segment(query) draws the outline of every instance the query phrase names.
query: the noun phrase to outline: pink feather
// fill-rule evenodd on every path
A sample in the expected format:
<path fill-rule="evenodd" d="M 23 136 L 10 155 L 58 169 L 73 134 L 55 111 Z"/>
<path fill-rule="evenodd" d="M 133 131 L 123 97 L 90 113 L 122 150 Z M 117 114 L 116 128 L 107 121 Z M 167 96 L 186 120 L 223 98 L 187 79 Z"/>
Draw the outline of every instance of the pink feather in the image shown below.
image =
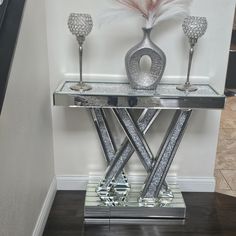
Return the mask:
<path fill-rule="evenodd" d="M 189 4 L 190 4 L 191 0 L 116 0 L 116 1 L 125 6 L 140 13 L 146 20 L 146 27 L 150 28 L 151 27 L 155 25 L 157 23 L 158 17 L 162 16 L 163 20 L 171 17 L 171 14 L 176 15 L 178 15 L 178 9 L 180 15 L 184 15 L 185 14 L 187 10 L 186 9 Z M 165 18 L 164 14 L 168 15 Z M 162 9 L 164 8 L 165 10 Z"/>
<path fill-rule="evenodd" d="M 130 8 L 139 12 L 146 18 L 148 18 L 148 13 L 147 9 L 143 8 L 143 7 L 140 2 L 139 0 L 115 0 L 118 2 L 128 7 L 129 8 Z"/>

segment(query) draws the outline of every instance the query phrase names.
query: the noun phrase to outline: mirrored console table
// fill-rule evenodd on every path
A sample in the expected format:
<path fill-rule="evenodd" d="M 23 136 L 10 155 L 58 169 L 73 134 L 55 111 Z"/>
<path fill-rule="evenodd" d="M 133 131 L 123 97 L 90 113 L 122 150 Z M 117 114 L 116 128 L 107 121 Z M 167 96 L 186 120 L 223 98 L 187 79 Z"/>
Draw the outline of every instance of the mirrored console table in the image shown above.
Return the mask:
<path fill-rule="evenodd" d="M 182 138 L 193 109 L 224 109 L 225 97 L 219 94 L 209 85 L 198 85 L 198 90 L 195 92 L 188 93 L 177 90 L 175 84 L 160 84 L 156 91 L 135 90 L 131 89 L 128 83 L 104 83 L 92 82 L 88 84 L 92 87 L 92 90 L 84 92 L 77 92 L 69 89 L 78 82 L 70 81 L 66 81 L 59 86 L 54 94 L 54 105 L 59 106 L 63 106 L 85 108 L 89 110 L 93 119 L 104 153 L 107 163 L 107 168 L 99 183 L 89 182 L 87 187 L 84 216 L 86 223 L 96 224 L 137 223 L 144 223 L 151 224 L 170 219 L 172 223 L 178 220 L 184 219 L 186 214 L 186 207 L 181 192 L 176 183 L 166 183 L 166 177 L 169 169 Z M 170 123 L 165 136 L 156 155 L 153 154 L 145 138 L 145 134 L 163 109 L 172 109 L 176 110 L 172 120 Z M 144 183 L 130 182 L 124 170 L 127 163 L 132 156 L 135 151 L 147 173 L 147 177 Z M 126 137 L 118 148 L 115 144 L 112 133 L 109 127 L 109 121 L 106 116 L 106 108 L 113 112 L 124 132 Z M 135 118 L 132 114 L 132 109 L 141 109 L 140 117 Z"/>

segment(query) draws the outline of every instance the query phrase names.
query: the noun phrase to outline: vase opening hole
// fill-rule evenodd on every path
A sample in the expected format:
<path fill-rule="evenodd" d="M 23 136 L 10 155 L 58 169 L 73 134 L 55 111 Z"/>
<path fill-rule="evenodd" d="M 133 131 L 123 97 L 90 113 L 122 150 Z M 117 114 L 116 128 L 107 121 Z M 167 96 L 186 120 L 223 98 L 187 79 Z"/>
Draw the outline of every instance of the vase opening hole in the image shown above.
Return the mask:
<path fill-rule="evenodd" d="M 140 58 L 139 65 L 141 73 L 146 74 L 150 74 L 152 64 L 152 60 L 150 56 L 148 55 L 144 55 Z"/>

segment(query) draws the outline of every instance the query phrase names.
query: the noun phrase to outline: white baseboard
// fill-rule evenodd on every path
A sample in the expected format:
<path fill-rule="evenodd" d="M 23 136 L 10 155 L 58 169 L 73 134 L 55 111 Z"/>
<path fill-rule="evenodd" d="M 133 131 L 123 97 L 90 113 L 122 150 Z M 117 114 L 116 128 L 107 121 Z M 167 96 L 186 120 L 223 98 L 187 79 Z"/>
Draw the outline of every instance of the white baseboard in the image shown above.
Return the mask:
<path fill-rule="evenodd" d="M 193 178 L 181 177 L 183 178 L 178 178 L 178 180 L 177 181 L 180 187 L 181 191 L 186 192 L 215 192 L 215 184 L 216 186 L 215 178 L 213 177 L 197 177 Z"/>
<path fill-rule="evenodd" d="M 49 213 L 55 197 L 57 189 L 57 181 L 55 177 L 50 185 L 49 189 L 44 202 L 41 210 L 37 221 L 33 232 L 32 236 L 42 236 L 46 223 Z"/>
<path fill-rule="evenodd" d="M 167 181 L 170 182 L 176 182 L 179 184 L 181 191 L 186 192 L 214 192 L 215 190 L 215 178 L 213 177 L 181 177 L 175 178 L 177 177 L 167 177 Z M 86 186 L 89 180 L 98 181 L 100 180 L 100 177 L 96 176 L 91 177 L 85 176 L 57 176 L 57 189 L 60 190 L 86 190 Z M 144 182 L 145 178 L 145 177 L 141 176 L 137 177 L 138 176 L 129 176 L 128 179 L 132 181 L 140 182 Z"/>

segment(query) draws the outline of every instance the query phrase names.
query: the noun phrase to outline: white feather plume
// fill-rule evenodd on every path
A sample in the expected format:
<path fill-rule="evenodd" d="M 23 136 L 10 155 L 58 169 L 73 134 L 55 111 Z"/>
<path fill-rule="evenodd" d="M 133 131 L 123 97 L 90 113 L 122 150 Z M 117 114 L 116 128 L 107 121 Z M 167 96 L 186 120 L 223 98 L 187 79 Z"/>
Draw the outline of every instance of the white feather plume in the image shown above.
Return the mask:
<path fill-rule="evenodd" d="M 182 19 L 186 17 L 189 13 L 189 7 L 191 3 L 191 0 L 176 0 L 169 3 L 162 5 L 160 5 L 160 7 L 157 11 L 157 16 L 156 20 L 153 24 L 153 26 L 163 21 L 175 18 L 176 19 Z"/>
<path fill-rule="evenodd" d="M 119 7 L 107 9 L 100 13 L 99 20 L 99 25 L 101 25 L 113 22 L 117 20 L 122 20 L 128 17 L 142 16 L 146 22 L 146 28 L 150 28 L 154 26 L 163 21 L 170 20 L 168 19 L 178 18 L 182 19 L 187 16 L 189 11 L 189 7 L 192 1 L 193 0 L 115 0 L 122 7 Z"/>

